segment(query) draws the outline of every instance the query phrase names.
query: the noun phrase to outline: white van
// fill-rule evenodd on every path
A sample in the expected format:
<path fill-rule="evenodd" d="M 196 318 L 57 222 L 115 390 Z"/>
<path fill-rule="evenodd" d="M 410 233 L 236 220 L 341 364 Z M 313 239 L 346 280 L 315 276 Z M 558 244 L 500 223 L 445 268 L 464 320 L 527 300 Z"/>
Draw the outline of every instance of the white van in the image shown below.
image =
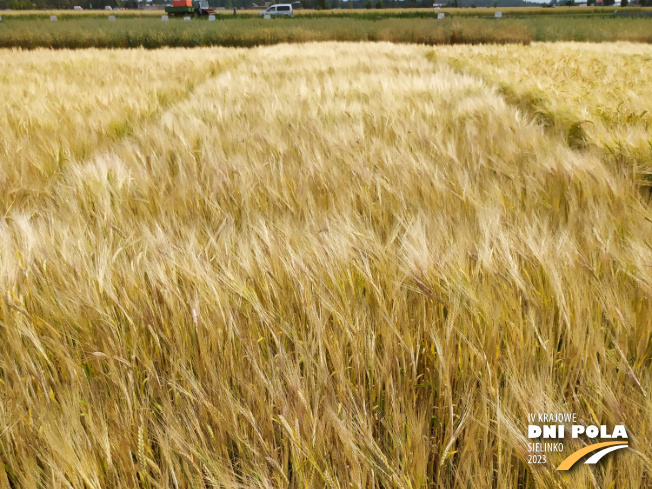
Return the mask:
<path fill-rule="evenodd" d="M 76 10 L 83 10 L 81 6 L 74 6 L 73 9 Z"/>
<path fill-rule="evenodd" d="M 278 4 L 270 7 L 264 11 L 260 12 L 259 16 L 269 15 L 273 17 L 285 16 L 289 17 L 293 17 L 293 9 L 291 4 Z"/>

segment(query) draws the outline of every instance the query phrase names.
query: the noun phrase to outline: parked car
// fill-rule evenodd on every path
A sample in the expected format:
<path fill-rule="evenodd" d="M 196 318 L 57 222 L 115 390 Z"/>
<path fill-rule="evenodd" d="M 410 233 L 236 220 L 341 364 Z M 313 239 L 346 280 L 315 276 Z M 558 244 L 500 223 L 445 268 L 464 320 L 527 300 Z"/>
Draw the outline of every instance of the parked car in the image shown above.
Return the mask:
<path fill-rule="evenodd" d="M 293 8 L 291 4 L 277 4 L 270 7 L 264 11 L 260 12 L 259 15 L 260 16 L 270 15 L 272 17 L 278 17 L 282 16 L 293 17 Z"/>
<path fill-rule="evenodd" d="M 73 9 L 76 10 L 83 10 L 81 6 L 74 6 Z"/>
<path fill-rule="evenodd" d="M 112 7 L 111 6 L 105 6 L 105 10 L 110 10 L 108 11 L 112 10 Z"/>

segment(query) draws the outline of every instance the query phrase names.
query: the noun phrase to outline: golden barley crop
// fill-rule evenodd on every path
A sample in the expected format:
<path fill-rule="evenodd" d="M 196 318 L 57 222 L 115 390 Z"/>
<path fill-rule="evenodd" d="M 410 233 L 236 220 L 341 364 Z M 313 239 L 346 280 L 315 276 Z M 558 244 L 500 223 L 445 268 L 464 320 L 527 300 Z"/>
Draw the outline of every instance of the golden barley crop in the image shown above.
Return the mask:
<path fill-rule="evenodd" d="M 652 48 L 605 44 L 606 54 L 590 45 L 434 49 L 416 45 L 323 43 L 256 48 L 143 51 L 0 51 L 2 66 L 0 116 L 0 487 L 198 487 L 287 488 L 650 487 L 652 404 L 652 222 L 648 192 L 635 177 L 637 168 L 614 165 L 592 146 L 570 144 L 566 132 L 552 129 L 515 95 L 535 72 L 554 116 L 561 106 L 597 122 L 587 136 L 597 146 L 610 127 L 620 140 L 630 133 L 649 138 L 641 118 L 602 120 L 597 106 L 641 111 L 652 104 L 649 88 L 628 82 L 629 97 L 596 84 L 587 98 L 572 96 L 591 80 L 577 59 L 589 59 L 610 74 L 610 58 L 627 79 L 647 72 Z M 563 473 L 554 471 L 564 456 L 552 453 L 544 465 L 527 464 L 527 412 L 575 412 L 588 424 L 627 424 L 632 448 L 597 465 Z M 507 70 L 493 67 L 493 55 Z"/>
<path fill-rule="evenodd" d="M 478 75 L 499 87 L 510 101 L 551 129 L 562 131 L 571 145 L 591 146 L 603 153 L 603 157 L 626 169 L 637 168 L 636 176 L 648 185 L 652 184 L 652 86 L 649 82 L 652 77 L 652 50 L 648 45 L 627 43 L 599 44 L 557 43 L 553 44 L 536 43 L 530 46 L 489 47 L 479 46 L 463 49 L 452 47 L 438 50 L 436 54 L 464 71 Z"/>

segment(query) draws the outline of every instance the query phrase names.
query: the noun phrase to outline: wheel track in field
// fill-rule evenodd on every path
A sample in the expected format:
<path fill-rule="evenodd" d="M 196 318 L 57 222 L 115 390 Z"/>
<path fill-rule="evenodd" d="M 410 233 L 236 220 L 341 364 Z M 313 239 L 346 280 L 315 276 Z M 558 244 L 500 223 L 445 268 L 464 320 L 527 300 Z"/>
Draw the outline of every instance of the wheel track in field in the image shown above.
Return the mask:
<path fill-rule="evenodd" d="M 527 90 L 521 93 L 513 85 L 494 79 L 486 73 L 472 65 L 469 61 L 444 55 L 440 56 L 434 50 L 427 53 L 426 58 L 434 65 L 444 63 L 458 73 L 472 76 L 483 81 L 496 90 L 506 103 L 525 115 L 543 128 L 550 137 L 562 140 L 571 150 L 581 152 L 593 152 L 601 161 L 610 166 L 614 165 L 633 172 L 632 179 L 642 192 L 643 197 L 649 205 L 652 195 L 652 141 L 649 149 L 643 148 L 629 147 L 626 141 L 617 141 L 609 146 L 597 141 L 586 132 L 586 124 L 592 124 L 592 120 L 587 120 L 570 108 L 557 109 L 553 108 L 553 100 L 544 92 L 537 90 Z"/>
<path fill-rule="evenodd" d="M 8 216 L 12 212 L 23 212 L 27 214 L 40 213 L 53 204 L 56 190 L 65 180 L 65 175 L 70 169 L 92 160 L 101 154 L 110 153 L 113 148 L 129 140 L 142 128 L 156 123 L 167 112 L 174 107 L 191 99 L 198 89 L 220 75 L 233 69 L 241 62 L 244 57 L 243 53 L 239 53 L 234 56 L 225 55 L 223 59 L 215 59 L 207 62 L 207 66 L 198 74 L 189 75 L 183 88 L 172 87 L 164 91 L 158 91 L 151 94 L 152 98 L 157 100 L 157 106 L 154 110 L 141 112 L 126 110 L 122 116 L 108 121 L 103 129 L 105 136 L 94 148 L 90 154 L 87 153 L 85 142 L 81 141 L 68 149 L 68 155 L 59 154 L 59 169 L 55 172 L 44 182 L 40 188 L 32 189 L 28 195 L 18 198 L 14 195 L 0 197 L 0 208 L 5 210 L 4 214 Z"/>
<path fill-rule="evenodd" d="M 139 129 L 157 123 L 166 112 L 190 99 L 201 87 L 222 74 L 237 67 L 245 56 L 240 53 L 234 57 L 228 57 L 223 60 L 213 60 L 202 74 L 205 76 L 194 79 L 189 79 L 185 87 L 184 96 L 180 98 L 174 98 L 175 90 L 171 90 L 158 97 L 160 103 L 158 109 L 148 114 L 144 113 L 132 120 L 128 117 L 111 121 L 107 126 L 107 137 L 93 153 L 78 161 L 73 160 L 71 163 L 93 160 L 98 154 L 110 152 L 112 147 L 119 145 L 130 139 Z"/>
<path fill-rule="evenodd" d="M 455 72 L 477 78 L 496 89 L 498 94 L 504 99 L 506 103 L 524 113 L 535 122 L 544 128 L 550 136 L 560 136 L 565 139 L 568 146 L 572 149 L 582 150 L 587 148 L 587 137 L 582 127 L 583 120 L 574 113 L 560 113 L 548 108 L 549 102 L 543 93 L 529 93 L 523 95 L 517 93 L 512 86 L 506 83 L 497 83 L 480 70 L 476 68 L 466 61 L 448 56 L 439 56 L 435 51 L 431 51 L 425 56 L 432 64 L 444 63 L 452 68 Z"/>

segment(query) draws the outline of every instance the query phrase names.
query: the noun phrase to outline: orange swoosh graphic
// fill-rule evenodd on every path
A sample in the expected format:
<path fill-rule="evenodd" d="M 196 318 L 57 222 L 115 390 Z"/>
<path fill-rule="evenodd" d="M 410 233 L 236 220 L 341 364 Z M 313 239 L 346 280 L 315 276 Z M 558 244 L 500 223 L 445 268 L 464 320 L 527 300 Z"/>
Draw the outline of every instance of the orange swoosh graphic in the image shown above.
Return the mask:
<path fill-rule="evenodd" d="M 578 450 L 570 455 L 558 466 L 556 470 L 561 471 L 569 470 L 578 460 L 587 454 L 605 447 L 616 445 L 625 445 L 628 443 L 625 441 L 617 441 L 615 442 L 604 442 L 590 445 L 579 450 Z"/>

